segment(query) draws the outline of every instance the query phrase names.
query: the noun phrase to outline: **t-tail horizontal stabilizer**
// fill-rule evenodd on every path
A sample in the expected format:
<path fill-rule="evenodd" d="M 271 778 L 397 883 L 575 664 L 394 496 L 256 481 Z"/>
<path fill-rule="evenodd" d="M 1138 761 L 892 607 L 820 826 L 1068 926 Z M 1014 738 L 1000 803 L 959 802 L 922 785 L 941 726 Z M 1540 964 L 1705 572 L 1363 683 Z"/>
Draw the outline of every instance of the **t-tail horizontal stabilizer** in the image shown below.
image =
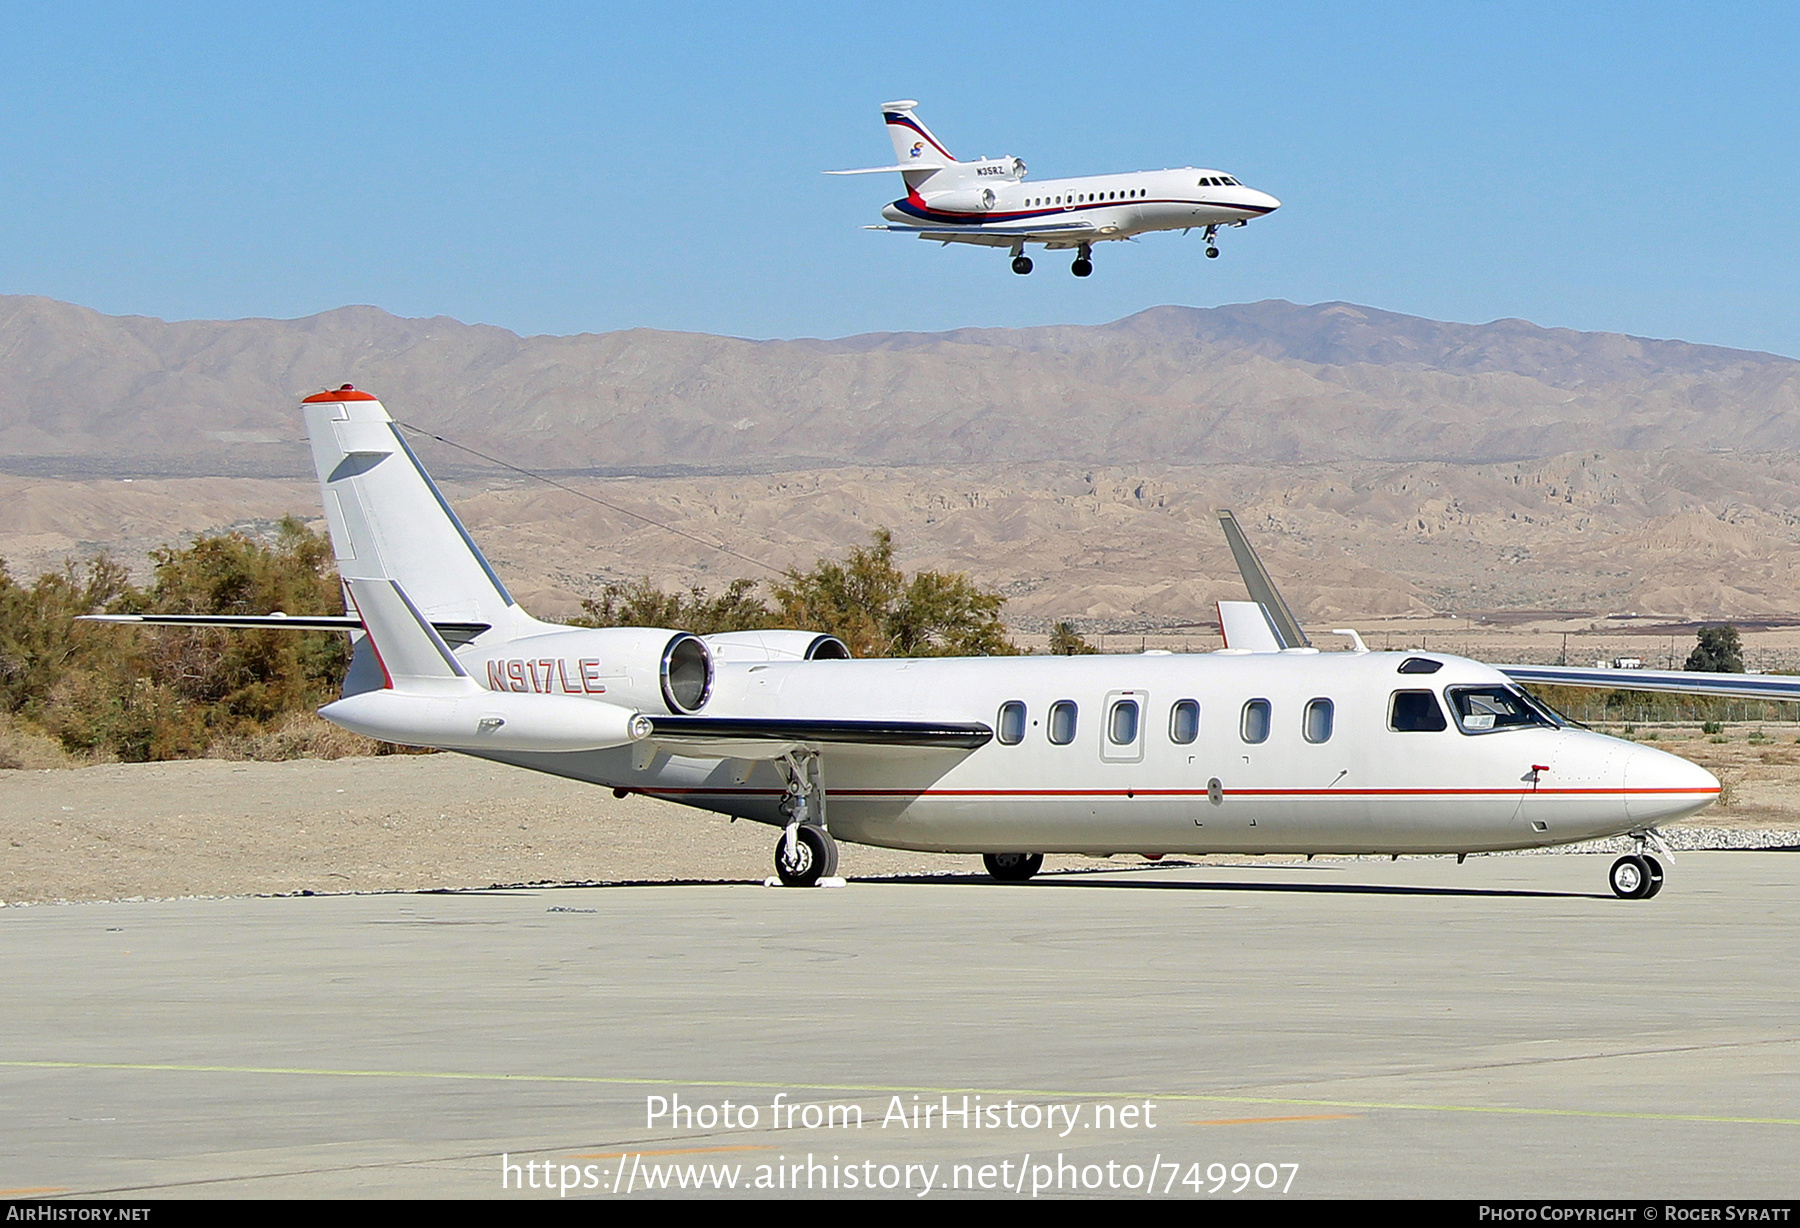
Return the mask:
<path fill-rule="evenodd" d="M 562 752 L 607 749 L 640 740 L 651 732 L 651 720 L 635 711 L 599 700 L 571 696 L 487 691 L 471 678 L 444 641 L 395 580 L 346 577 L 345 586 L 368 634 L 369 646 L 381 666 L 385 687 L 349 695 L 319 710 L 320 716 L 356 733 L 392 743 L 473 752 Z"/>

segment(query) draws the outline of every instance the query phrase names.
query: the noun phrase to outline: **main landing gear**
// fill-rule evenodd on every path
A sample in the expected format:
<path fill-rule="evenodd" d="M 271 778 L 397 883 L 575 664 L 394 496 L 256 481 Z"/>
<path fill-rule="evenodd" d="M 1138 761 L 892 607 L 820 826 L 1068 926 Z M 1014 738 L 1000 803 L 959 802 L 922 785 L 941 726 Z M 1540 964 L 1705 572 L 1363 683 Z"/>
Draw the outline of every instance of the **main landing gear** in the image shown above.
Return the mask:
<path fill-rule="evenodd" d="M 778 810 L 788 818 L 786 828 L 776 847 L 775 866 L 780 883 L 790 887 L 808 887 L 816 885 L 823 878 L 835 877 L 838 869 L 838 847 L 826 828 L 825 803 L 821 757 L 815 750 L 788 753 L 775 762 L 788 783 Z"/>
<path fill-rule="evenodd" d="M 1090 276 L 1093 270 L 1091 244 L 1083 243 L 1077 247 L 1077 254 L 1071 266 L 1071 270 L 1074 276 L 1084 278 Z"/>
<path fill-rule="evenodd" d="M 1023 882 L 1028 880 L 1040 870 L 1043 862 L 1043 854 L 1002 853 L 983 855 L 984 866 L 991 877 L 998 882 Z"/>
<path fill-rule="evenodd" d="M 1022 254 L 1013 256 L 1011 263 L 1012 270 L 1015 274 L 1026 275 L 1032 272 L 1034 265 L 1032 259 Z"/>
<path fill-rule="evenodd" d="M 1652 832 L 1634 833 L 1637 846 L 1635 852 L 1618 858 L 1613 864 L 1609 873 L 1609 885 L 1616 896 L 1625 899 L 1646 899 L 1654 897 L 1662 888 L 1664 881 L 1664 872 L 1659 860 L 1645 852 L 1647 842 L 1653 841 L 1667 854 L 1667 846 Z"/>

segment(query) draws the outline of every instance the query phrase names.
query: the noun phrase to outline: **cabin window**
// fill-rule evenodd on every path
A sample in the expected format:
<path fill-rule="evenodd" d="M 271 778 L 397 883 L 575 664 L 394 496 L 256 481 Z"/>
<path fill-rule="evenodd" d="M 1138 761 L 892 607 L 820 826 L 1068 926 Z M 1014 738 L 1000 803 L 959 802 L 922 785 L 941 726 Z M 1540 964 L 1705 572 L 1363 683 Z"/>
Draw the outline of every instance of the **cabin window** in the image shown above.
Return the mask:
<path fill-rule="evenodd" d="M 1461 731 L 1468 734 L 1479 734 L 1529 726 L 1554 727 L 1549 719 L 1534 708 L 1523 694 L 1505 686 L 1453 687 L 1447 692 L 1453 714 Z"/>
<path fill-rule="evenodd" d="M 1446 720 L 1434 694 L 1429 691 L 1395 691 L 1391 697 L 1389 729 L 1402 732 L 1437 732 L 1447 728 Z"/>
<path fill-rule="evenodd" d="M 1334 719 L 1334 702 L 1327 698 L 1316 698 L 1309 701 L 1305 708 L 1303 724 L 1303 733 L 1306 741 L 1317 744 L 1327 742 L 1332 735 Z"/>
<path fill-rule="evenodd" d="M 1271 705 L 1267 699 L 1257 698 L 1249 701 L 1244 705 L 1241 721 L 1241 736 L 1245 743 L 1258 744 L 1267 740 L 1271 726 Z"/>
<path fill-rule="evenodd" d="M 1076 702 L 1063 700 L 1053 704 L 1050 710 L 1048 733 L 1050 742 L 1059 745 L 1067 745 L 1073 742 L 1076 733 L 1078 712 Z"/>
<path fill-rule="evenodd" d="M 1200 705 L 1195 699 L 1183 699 L 1172 706 L 1170 721 L 1170 736 L 1173 743 L 1185 745 L 1193 743 L 1197 738 L 1200 722 Z"/>
<path fill-rule="evenodd" d="M 997 723 L 997 737 L 1000 742 L 1007 745 L 1016 745 L 1023 741 L 1025 731 L 1026 707 L 1024 703 L 1019 701 L 1008 701 L 1001 706 Z"/>
<path fill-rule="evenodd" d="M 1108 724 L 1108 737 L 1114 745 L 1127 746 L 1137 742 L 1140 712 L 1138 703 L 1134 700 L 1127 699 L 1116 702 L 1112 708 Z"/>

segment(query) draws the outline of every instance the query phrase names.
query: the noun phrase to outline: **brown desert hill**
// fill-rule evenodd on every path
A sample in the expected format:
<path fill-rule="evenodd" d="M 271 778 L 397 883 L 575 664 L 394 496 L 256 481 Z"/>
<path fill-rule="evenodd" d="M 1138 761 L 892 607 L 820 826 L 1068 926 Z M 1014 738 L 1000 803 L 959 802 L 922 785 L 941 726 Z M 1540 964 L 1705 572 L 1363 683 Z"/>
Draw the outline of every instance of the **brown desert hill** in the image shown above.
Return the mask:
<path fill-rule="evenodd" d="M 13 472 L 274 476 L 308 472 L 293 405 L 301 394 L 347 381 L 374 390 L 402 417 L 536 469 L 644 472 L 687 468 L 744 473 L 833 465 L 1316 463 L 1348 460 L 1493 462 L 1593 449 L 1733 448 L 1758 452 L 1800 448 L 1800 362 L 1774 355 L 1502 321 L 1479 325 L 1444 323 L 1339 303 L 1303 306 L 1277 301 L 1211 308 L 1157 307 L 1107 325 L 868 335 L 832 340 L 759 341 L 639 329 L 598 335 L 528 337 L 444 318 L 406 320 L 371 307 L 347 307 L 298 320 L 185 321 L 109 316 L 45 298 L 0 296 L 0 461 Z"/>

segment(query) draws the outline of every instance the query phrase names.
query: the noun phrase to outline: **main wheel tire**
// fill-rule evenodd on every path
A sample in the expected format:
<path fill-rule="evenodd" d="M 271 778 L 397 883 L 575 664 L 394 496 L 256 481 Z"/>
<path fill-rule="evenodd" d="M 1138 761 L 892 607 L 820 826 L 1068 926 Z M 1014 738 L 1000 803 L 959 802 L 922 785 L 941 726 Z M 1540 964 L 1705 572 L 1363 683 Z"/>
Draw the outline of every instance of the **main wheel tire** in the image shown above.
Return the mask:
<path fill-rule="evenodd" d="M 1652 898 L 1658 894 L 1664 885 L 1665 875 L 1660 862 L 1653 856 L 1645 855 L 1643 859 L 1649 869 L 1650 875 L 1649 886 L 1643 898 Z"/>
<path fill-rule="evenodd" d="M 816 827 L 802 824 L 796 832 L 792 860 L 788 855 L 788 843 L 785 832 L 778 841 L 775 852 L 775 867 L 782 884 L 791 887 L 812 887 L 822 878 L 836 875 L 838 852 L 836 843 L 828 834 Z"/>
<path fill-rule="evenodd" d="M 1033 261 L 1028 257 L 1021 255 L 1012 259 L 1012 270 L 1015 274 L 1022 275 L 1030 274 L 1033 270 Z"/>
<path fill-rule="evenodd" d="M 1651 892 L 1652 875 L 1646 859 L 1633 855 L 1625 855 L 1616 860 L 1609 873 L 1609 884 L 1616 896 L 1626 899 L 1645 899 Z"/>
<path fill-rule="evenodd" d="M 1040 870 L 1043 862 L 1043 854 L 1002 853 L 983 855 L 984 866 L 991 877 L 998 882 L 1023 882 L 1028 880 Z"/>
<path fill-rule="evenodd" d="M 1091 275 L 1093 268 L 1091 260 L 1078 259 L 1071 265 L 1071 270 L 1074 276 L 1084 278 Z"/>

